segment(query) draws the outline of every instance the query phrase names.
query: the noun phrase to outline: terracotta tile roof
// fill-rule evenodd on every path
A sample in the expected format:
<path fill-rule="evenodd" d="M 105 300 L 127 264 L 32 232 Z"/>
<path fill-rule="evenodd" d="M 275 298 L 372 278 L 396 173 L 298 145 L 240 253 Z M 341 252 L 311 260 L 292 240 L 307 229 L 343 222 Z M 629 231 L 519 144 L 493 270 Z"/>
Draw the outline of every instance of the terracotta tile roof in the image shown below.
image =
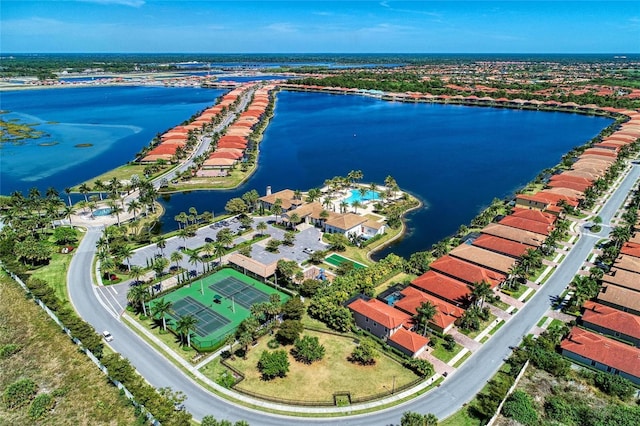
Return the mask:
<path fill-rule="evenodd" d="M 584 197 L 583 191 L 579 191 L 579 190 L 561 187 L 556 188 L 552 188 L 544 189 L 544 193 L 550 193 L 568 197 L 575 199 L 580 199 Z"/>
<path fill-rule="evenodd" d="M 640 273 L 640 258 L 627 255 L 621 253 L 614 262 L 614 266 L 619 269 L 637 273 Z"/>
<path fill-rule="evenodd" d="M 567 338 L 562 341 L 560 346 L 563 351 L 568 351 L 621 371 L 636 377 L 640 377 L 640 349 L 636 348 L 606 337 L 582 329 L 578 327 L 573 327 Z"/>
<path fill-rule="evenodd" d="M 640 274 L 633 272 L 627 271 L 622 269 L 612 268 L 609 273 L 605 274 L 602 278 L 603 285 L 606 283 L 612 284 L 620 287 L 624 287 L 632 290 L 640 292 Z"/>
<path fill-rule="evenodd" d="M 629 242 L 625 242 L 622 247 L 620 251 L 621 253 L 636 257 L 640 257 L 640 244 Z"/>
<path fill-rule="evenodd" d="M 346 231 L 364 223 L 368 220 L 367 218 L 353 213 L 348 213 L 329 218 L 325 223 L 327 226 L 331 226 L 338 229 Z"/>
<path fill-rule="evenodd" d="M 587 183 L 583 184 L 579 183 L 561 180 L 557 180 L 555 181 L 551 181 L 546 185 L 551 188 L 566 188 L 581 192 L 585 192 L 584 191 L 593 184 Z"/>
<path fill-rule="evenodd" d="M 430 339 L 422 336 L 414 332 L 407 330 L 403 327 L 389 337 L 389 340 L 406 349 L 412 353 L 416 353 L 423 348 L 429 343 Z"/>
<path fill-rule="evenodd" d="M 531 246 L 491 235 L 483 234 L 472 242 L 473 245 L 487 249 L 516 258 L 521 257 Z"/>
<path fill-rule="evenodd" d="M 570 170 L 563 173 L 564 175 L 568 176 L 581 177 L 586 178 L 593 181 L 599 178 L 600 174 L 593 173 L 581 170 Z"/>
<path fill-rule="evenodd" d="M 572 176 L 566 174 L 566 172 L 557 175 L 553 175 L 550 179 L 550 181 L 566 181 L 578 183 L 588 184 L 592 184 L 593 180 L 582 177 Z"/>
<path fill-rule="evenodd" d="M 506 274 L 508 273 L 516 261 L 512 258 L 498 253 L 475 246 L 463 243 L 452 250 L 449 254 L 454 257 L 467 261 L 474 264 Z"/>
<path fill-rule="evenodd" d="M 584 154 L 589 155 L 596 155 L 616 158 L 617 154 L 616 153 L 606 149 L 595 148 L 591 148 L 584 151 Z"/>
<path fill-rule="evenodd" d="M 292 208 L 292 206 L 298 206 L 305 203 L 301 200 L 294 199 L 295 192 L 289 189 L 285 189 L 271 194 L 271 195 L 264 196 L 259 198 L 260 201 L 270 204 L 274 204 L 277 198 L 282 201 L 282 206 L 283 210 L 288 210 Z"/>
<path fill-rule="evenodd" d="M 609 284 L 607 285 L 603 285 L 597 297 L 598 301 L 613 305 L 624 307 L 634 311 L 640 312 L 640 293 L 629 289 Z"/>
<path fill-rule="evenodd" d="M 545 223 L 544 223 L 510 215 L 505 217 L 497 223 L 499 224 L 540 234 L 548 236 L 550 232 L 553 227 Z"/>
<path fill-rule="evenodd" d="M 384 303 L 376 299 L 371 299 L 366 301 L 360 297 L 348 305 L 348 308 L 374 321 L 391 330 L 396 328 L 404 324 L 409 324 L 411 321 L 411 317 L 407 314 Z"/>
<path fill-rule="evenodd" d="M 484 281 L 491 285 L 492 288 L 502 282 L 506 279 L 506 275 L 458 259 L 449 255 L 446 255 L 431 263 L 430 268 L 435 271 L 455 278 L 472 285 Z"/>
<path fill-rule="evenodd" d="M 578 198 L 559 194 L 552 192 L 554 190 L 543 190 L 538 193 L 539 196 L 551 200 L 552 204 L 556 204 L 557 205 L 560 201 L 564 200 L 568 204 L 574 206 L 578 206 Z"/>
<path fill-rule="evenodd" d="M 215 151 L 209 155 L 209 158 L 223 158 L 235 160 L 242 158 L 243 154 L 241 153 L 225 152 L 221 152 Z"/>
<path fill-rule="evenodd" d="M 458 307 L 437 297 L 417 289 L 417 288 L 409 286 L 400 292 L 404 297 L 395 303 L 395 307 L 404 311 L 413 316 L 417 313 L 417 309 L 422 303 L 429 302 L 436 307 L 436 313 L 430 322 L 431 322 L 441 329 L 445 329 L 455 322 L 459 318 L 464 314 L 464 309 Z"/>
<path fill-rule="evenodd" d="M 549 225 L 553 224 L 557 219 L 555 215 L 537 210 L 532 210 L 520 208 L 514 208 L 510 216 L 545 223 Z"/>
<path fill-rule="evenodd" d="M 456 305 L 467 305 L 471 290 L 468 285 L 460 281 L 433 271 L 429 271 L 413 280 L 411 284 L 416 287 Z"/>
<path fill-rule="evenodd" d="M 544 235 L 531 232 L 494 223 L 492 223 L 483 228 L 481 232 L 487 234 L 535 247 L 539 247 L 546 240 Z"/>
<path fill-rule="evenodd" d="M 629 336 L 640 339 L 640 316 L 618 310 L 608 306 L 591 301 L 586 301 L 583 306 L 582 319 L 583 322 L 589 323 Z"/>
<path fill-rule="evenodd" d="M 206 167 L 225 167 L 225 168 L 233 166 L 236 162 L 236 160 L 227 158 L 211 158 L 212 157 L 209 158 L 203 162 L 203 166 Z"/>
<path fill-rule="evenodd" d="M 635 232 L 631 237 L 628 242 L 636 244 L 640 244 L 640 232 Z M 640 216 L 638 222 L 640 223 Z"/>

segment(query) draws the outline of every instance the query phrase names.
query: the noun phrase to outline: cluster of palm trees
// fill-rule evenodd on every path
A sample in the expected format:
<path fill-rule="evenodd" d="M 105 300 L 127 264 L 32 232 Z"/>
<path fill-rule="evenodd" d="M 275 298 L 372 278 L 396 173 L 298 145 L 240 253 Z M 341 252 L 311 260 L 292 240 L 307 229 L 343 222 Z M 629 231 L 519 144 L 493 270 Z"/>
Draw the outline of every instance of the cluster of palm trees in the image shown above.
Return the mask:
<path fill-rule="evenodd" d="M 66 206 L 55 188 L 49 187 L 44 195 L 36 188 L 30 189 L 27 197 L 19 191 L 13 192 L 9 197 L 3 198 L 0 207 L 0 216 L 4 225 L 3 229 L 4 239 L 11 244 L 11 249 L 3 254 L 22 261 L 24 265 L 36 265 L 48 262 L 51 258 L 51 248 L 47 240 L 55 226 L 57 221 L 70 216 L 73 212 L 72 206 Z"/>
<path fill-rule="evenodd" d="M 509 271 L 507 281 L 506 279 L 502 285 L 503 287 L 512 290 L 516 290 L 520 287 L 520 283 L 530 277 L 532 272 L 540 268 L 543 264 L 543 255 L 542 250 L 530 248 L 519 258 Z"/>

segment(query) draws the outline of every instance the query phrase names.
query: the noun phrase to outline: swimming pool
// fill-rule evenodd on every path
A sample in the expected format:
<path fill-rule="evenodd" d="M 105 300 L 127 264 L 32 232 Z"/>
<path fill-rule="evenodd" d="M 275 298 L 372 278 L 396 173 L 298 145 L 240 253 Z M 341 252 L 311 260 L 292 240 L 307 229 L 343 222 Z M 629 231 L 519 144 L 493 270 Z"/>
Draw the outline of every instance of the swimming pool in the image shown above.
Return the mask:
<path fill-rule="evenodd" d="M 106 208 L 101 208 L 94 211 L 93 212 L 93 216 L 107 216 L 111 214 L 112 209 L 108 207 Z"/>
<path fill-rule="evenodd" d="M 349 197 L 344 200 L 351 205 L 356 201 L 360 202 L 362 201 L 377 200 L 381 198 L 379 192 L 375 191 L 368 190 L 364 197 L 362 195 L 358 189 L 352 189 Z"/>

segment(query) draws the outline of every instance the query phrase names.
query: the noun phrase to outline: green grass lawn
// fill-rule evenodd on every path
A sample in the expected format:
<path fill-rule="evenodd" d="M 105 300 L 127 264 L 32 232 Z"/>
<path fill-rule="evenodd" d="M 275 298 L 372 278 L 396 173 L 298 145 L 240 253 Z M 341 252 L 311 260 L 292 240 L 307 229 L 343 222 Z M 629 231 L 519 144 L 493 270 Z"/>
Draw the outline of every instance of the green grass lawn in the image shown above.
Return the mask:
<path fill-rule="evenodd" d="M 437 423 L 441 426 L 479 426 L 482 424 L 481 420 L 473 417 L 469 413 L 467 407 L 463 407 L 458 411 L 451 416 Z"/>
<path fill-rule="evenodd" d="M 394 383 L 397 388 L 415 380 L 419 377 L 395 361 L 381 354 L 374 366 L 362 366 L 349 362 L 347 358 L 356 346 L 352 339 L 328 334 L 305 330 L 304 334 L 318 337 L 326 351 L 324 359 L 309 366 L 295 361 L 289 353 L 290 370 L 286 378 L 279 378 L 269 381 L 263 381 L 257 367 L 258 360 L 262 352 L 267 349 L 268 338 L 262 338 L 256 347 L 250 349 L 247 360 L 238 357 L 228 363 L 245 374 L 245 379 L 238 384 L 237 388 L 279 398 L 312 401 L 332 401 L 334 392 L 350 392 L 352 398 L 359 398 L 386 392 Z M 283 347 L 288 352 L 292 346 Z"/>
<path fill-rule="evenodd" d="M 450 361 L 453 358 L 461 351 L 463 347 L 457 343 L 453 351 L 449 351 L 442 347 L 440 341 L 433 350 L 432 353 L 433 356 L 446 363 Z"/>
<path fill-rule="evenodd" d="M 549 317 L 544 316 L 538 321 L 537 326 L 538 327 L 542 327 L 542 326 L 547 319 Z"/>
<path fill-rule="evenodd" d="M 489 335 L 493 335 L 501 328 L 507 323 L 504 321 L 500 321 L 494 328 L 490 330 Z"/>
<path fill-rule="evenodd" d="M 500 300 L 493 302 L 490 303 L 490 304 L 504 311 L 506 311 L 510 306 L 510 305 Z"/>
<path fill-rule="evenodd" d="M 67 271 L 73 255 L 73 253 L 65 254 L 54 253 L 51 260 L 48 265 L 42 267 L 35 270 L 31 273 L 31 276 L 44 280 L 53 288 L 57 297 L 66 304 L 69 303 L 69 298 L 67 292 L 66 280 L 67 276 Z"/>
<path fill-rule="evenodd" d="M 126 164 L 106 172 L 101 175 L 92 178 L 84 182 L 86 184 L 92 189 L 96 180 L 100 180 L 104 183 L 108 183 L 114 177 L 120 180 L 130 180 L 132 175 L 138 175 L 142 180 L 144 173 L 145 165 L 135 164 Z M 162 171 L 157 174 L 164 173 L 169 170 L 169 166 L 165 166 Z M 72 188 L 76 192 L 81 184 Z"/>
<path fill-rule="evenodd" d="M 375 287 L 374 291 L 374 295 L 378 295 L 387 289 L 391 286 L 398 283 L 403 283 L 409 281 L 411 281 L 416 278 L 416 274 L 410 274 L 403 272 L 399 272 L 399 273 L 391 277 L 379 285 Z"/>
<path fill-rule="evenodd" d="M 488 319 L 485 321 L 480 322 L 480 326 L 479 330 L 472 331 L 468 331 L 460 329 L 460 332 L 464 334 L 468 337 L 472 339 L 473 339 L 479 335 L 484 329 L 496 319 L 496 315 L 490 314 Z"/>

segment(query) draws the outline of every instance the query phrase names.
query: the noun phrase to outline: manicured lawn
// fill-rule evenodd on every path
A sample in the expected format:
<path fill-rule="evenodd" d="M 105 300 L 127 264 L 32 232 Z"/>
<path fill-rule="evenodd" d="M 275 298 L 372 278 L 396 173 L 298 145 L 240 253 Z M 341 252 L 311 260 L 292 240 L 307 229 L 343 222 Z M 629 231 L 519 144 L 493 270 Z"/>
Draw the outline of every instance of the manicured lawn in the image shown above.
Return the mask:
<path fill-rule="evenodd" d="M 510 305 L 500 300 L 499 301 L 491 302 L 490 304 L 502 310 L 506 311 L 509 307 Z"/>
<path fill-rule="evenodd" d="M 157 338 L 185 360 L 190 361 L 199 353 L 192 348 L 183 348 L 178 336 L 169 331 L 165 332 L 163 331 L 161 323 L 156 323 L 152 318 L 141 319 L 136 315 L 132 313 L 129 313 L 130 317 L 135 321 L 141 324 Z M 141 334 L 135 327 L 129 327 L 136 333 Z"/>
<path fill-rule="evenodd" d="M 479 426 L 482 424 L 481 420 L 474 418 L 469 415 L 467 406 L 462 408 L 451 416 L 445 419 L 438 423 L 441 426 Z"/>
<path fill-rule="evenodd" d="M 469 358 L 472 354 L 472 352 L 470 351 L 464 354 L 454 365 L 455 368 L 457 368 L 465 362 L 467 358 Z"/>
<path fill-rule="evenodd" d="M 461 333 L 465 334 L 469 338 L 473 339 L 479 335 L 484 329 L 496 319 L 496 315 L 490 314 L 488 319 L 485 321 L 480 322 L 480 326 L 479 330 L 473 331 L 467 331 L 460 329 Z"/>
<path fill-rule="evenodd" d="M 541 327 L 547 319 L 549 317 L 544 316 L 538 321 L 537 326 L 537 327 Z"/>
<path fill-rule="evenodd" d="M 449 351 L 442 347 L 442 346 L 439 342 L 434 349 L 432 353 L 433 356 L 446 363 L 450 361 L 454 357 L 461 351 L 463 347 L 457 343 L 453 351 Z"/>
<path fill-rule="evenodd" d="M 65 303 L 69 303 L 66 284 L 67 271 L 73 255 L 73 251 L 70 254 L 65 254 L 54 253 L 49 264 L 34 271 L 31 276 L 44 280 L 53 288 L 57 297 Z"/>
<path fill-rule="evenodd" d="M 106 172 L 99 176 L 90 179 L 84 182 L 92 189 L 96 180 L 100 180 L 104 183 L 108 183 L 114 177 L 120 180 L 130 180 L 132 175 L 138 175 L 142 179 L 144 175 L 144 170 L 146 166 L 137 164 L 126 164 Z M 167 166 L 160 173 L 166 172 L 170 168 Z M 72 188 L 74 191 L 78 191 L 79 185 Z"/>
<path fill-rule="evenodd" d="M 326 350 L 324 359 L 309 366 L 295 361 L 289 353 L 290 370 L 287 377 L 264 382 L 256 366 L 262 352 L 267 349 L 268 338 L 262 338 L 256 347 L 251 348 L 245 361 L 238 356 L 230 364 L 245 374 L 245 379 L 237 385 L 237 388 L 279 398 L 312 401 L 332 401 L 334 392 L 351 392 L 352 399 L 386 392 L 392 387 L 394 380 L 396 388 L 415 380 L 419 377 L 393 360 L 381 354 L 374 366 L 362 366 L 351 363 L 346 359 L 356 346 L 352 339 L 333 335 L 305 330 L 304 334 L 318 337 Z M 289 352 L 291 345 L 283 348 Z"/>

